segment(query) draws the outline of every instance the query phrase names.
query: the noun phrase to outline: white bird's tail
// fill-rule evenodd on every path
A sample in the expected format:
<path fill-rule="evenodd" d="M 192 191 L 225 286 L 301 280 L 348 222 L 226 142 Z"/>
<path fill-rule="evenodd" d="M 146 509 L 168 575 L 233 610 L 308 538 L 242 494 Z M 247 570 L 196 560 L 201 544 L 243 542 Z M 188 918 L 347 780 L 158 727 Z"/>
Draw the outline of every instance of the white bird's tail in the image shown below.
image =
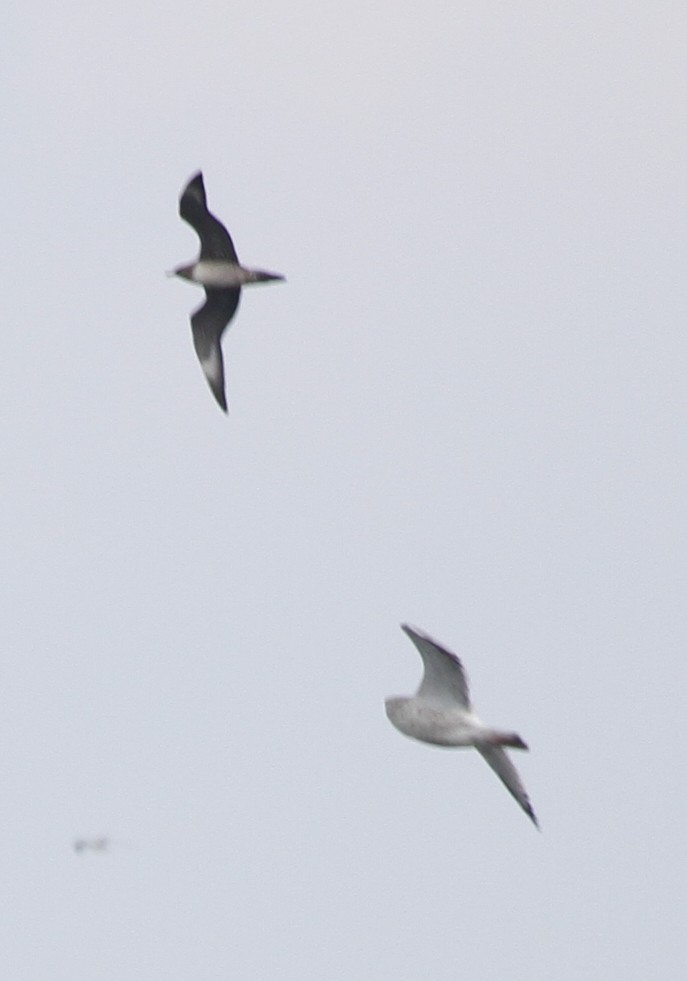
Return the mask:
<path fill-rule="evenodd" d="M 530 748 L 517 733 L 492 730 L 489 736 L 488 741 L 491 745 L 507 747 L 526 751 Z"/>

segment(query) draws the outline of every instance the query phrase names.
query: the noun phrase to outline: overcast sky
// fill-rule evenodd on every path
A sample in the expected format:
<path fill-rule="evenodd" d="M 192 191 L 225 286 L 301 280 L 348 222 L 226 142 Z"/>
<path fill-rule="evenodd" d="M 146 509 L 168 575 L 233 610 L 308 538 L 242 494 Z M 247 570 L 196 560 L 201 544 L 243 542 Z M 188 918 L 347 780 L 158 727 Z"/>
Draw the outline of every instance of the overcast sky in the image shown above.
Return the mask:
<path fill-rule="evenodd" d="M 682 725 L 687 671 L 685 392 L 687 293 L 685 270 L 685 5 L 675 2 L 334 2 L 66 3 L 15 5 L 2 30 L 4 356 L 0 365 L 3 584 L 0 737 L 3 767 L 1 974 L 8 981 L 304 981 L 647 981 L 682 981 L 687 960 L 687 806 Z M 532 749 L 516 759 L 542 826 L 540 835 L 476 753 L 440 750 L 404 739 L 385 719 L 383 698 L 415 691 L 422 665 L 399 622 L 414 622 L 463 656 L 482 718 L 520 733 Z M 288 283 L 247 289 L 224 343 L 230 416 L 215 405 L 193 351 L 188 318 L 203 293 L 164 271 L 197 255 L 197 237 L 177 216 L 178 192 L 202 168 L 211 208 L 228 225 L 243 262 L 284 273 Z M 107 853 L 73 852 L 75 838 L 108 835 Z"/>

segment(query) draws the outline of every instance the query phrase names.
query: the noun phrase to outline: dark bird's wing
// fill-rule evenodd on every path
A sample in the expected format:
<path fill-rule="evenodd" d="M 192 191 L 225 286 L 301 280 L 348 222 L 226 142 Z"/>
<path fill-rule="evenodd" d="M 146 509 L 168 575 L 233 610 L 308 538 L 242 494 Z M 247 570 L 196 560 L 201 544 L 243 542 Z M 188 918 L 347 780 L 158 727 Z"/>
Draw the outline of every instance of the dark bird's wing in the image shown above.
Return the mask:
<path fill-rule="evenodd" d="M 194 347 L 210 387 L 221 408 L 226 412 L 227 406 L 225 391 L 223 360 L 220 341 L 223 331 L 234 315 L 240 299 L 240 288 L 218 290 L 206 289 L 206 302 L 191 315 L 191 322 Z"/>
<path fill-rule="evenodd" d="M 453 708 L 456 704 L 469 711 L 471 704 L 467 676 L 460 660 L 457 656 L 435 641 L 428 635 L 404 623 L 401 627 L 414 643 L 422 658 L 424 666 L 424 675 L 417 694 L 422 697 L 439 705 Z"/>
<path fill-rule="evenodd" d="M 504 749 L 499 746 L 495 746 L 483 743 L 475 743 L 475 747 L 504 784 L 511 794 L 538 829 L 538 822 L 527 793 L 518 773 L 515 767 Z"/>
<path fill-rule="evenodd" d="M 198 173 L 188 183 L 181 195 L 179 211 L 180 215 L 198 234 L 201 244 L 200 259 L 224 260 L 238 263 L 238 258 L 231 238 L 225 227 L 208 211 L 202 173 Z"/>

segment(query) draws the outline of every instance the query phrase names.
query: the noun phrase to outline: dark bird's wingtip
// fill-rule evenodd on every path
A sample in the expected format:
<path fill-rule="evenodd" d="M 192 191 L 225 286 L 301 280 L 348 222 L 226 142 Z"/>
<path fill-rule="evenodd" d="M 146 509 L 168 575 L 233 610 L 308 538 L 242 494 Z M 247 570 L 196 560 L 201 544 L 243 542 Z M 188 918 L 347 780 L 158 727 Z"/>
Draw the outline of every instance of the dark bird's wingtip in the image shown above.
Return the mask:
<path fill-rule="evenodd" d="M 225 392 L 222 390 L 216 389 L 211 386 L 211 390 L 214 396 L 217 403 L 221 409 L 225 414 L 228 414 L 228 406 Z"/>
<path fill-rule="evenodd" d="M 226 414 L 228 414 L 228 408 L 225 394 L 223 392 L 217 391 L 211 387 L 211 390 L 216 402 L 222 411 Z"/>
<path fill-rule="evenodd" d="M 189 178 L 186 184 L 187 188 L 192 185 L 196 183 L 203 183 L 203 174 L 201 170 L 198 170 Z"/>
<path fill-rule="evenodd" d="M 207 208 L 207 202 L 202 171 L 198 171 L 186 181 L 180 196 L 180 211 L 181 217 L 188 221 L 189 209 L 195 208 L 199 203 L 203 208 Z"/>

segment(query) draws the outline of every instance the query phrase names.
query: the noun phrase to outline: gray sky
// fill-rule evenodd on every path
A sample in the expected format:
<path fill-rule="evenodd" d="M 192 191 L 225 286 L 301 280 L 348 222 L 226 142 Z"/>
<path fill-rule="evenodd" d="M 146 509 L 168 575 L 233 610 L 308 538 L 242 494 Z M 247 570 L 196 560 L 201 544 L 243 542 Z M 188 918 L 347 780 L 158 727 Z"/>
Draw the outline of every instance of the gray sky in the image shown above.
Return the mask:
<path fill-rule="evenodd" d="M 504 981 L 682 981 L 687 954 L 684 756 L 686 483 L 685 447 L 685 9 L 681 3 L 288 3 L 75 3 L 16 6 L 2 34 L 4 344 L 0 389 L 5 576 L 0 727 L 4 781 L 0 963 L 7 981 L 217 981 L 224 978 L 355 981 Z M 476 754 L 441 751 L 403 739 L 384 718 L 383 697 L 415 690 L 421 661 L 397 624 L 412 621 L 463 655 L 484 720 L 519 730 L 532 750 L 516 759 L 543 827 L 539 835 Z M 288 284 L 247 291 L 224 344 L 230 416 L 217 409 L 193 353 L 187 316 L 203 294 L 163 272 L 196 254 L 197 239 L 176 215 L 180 187 L 202 167 L 211 207 L 228 224 L 243 261 L 287 274 Z M 116 841 L 109 854 L 73 854 L 73 839 L 108 834 Z"/>

